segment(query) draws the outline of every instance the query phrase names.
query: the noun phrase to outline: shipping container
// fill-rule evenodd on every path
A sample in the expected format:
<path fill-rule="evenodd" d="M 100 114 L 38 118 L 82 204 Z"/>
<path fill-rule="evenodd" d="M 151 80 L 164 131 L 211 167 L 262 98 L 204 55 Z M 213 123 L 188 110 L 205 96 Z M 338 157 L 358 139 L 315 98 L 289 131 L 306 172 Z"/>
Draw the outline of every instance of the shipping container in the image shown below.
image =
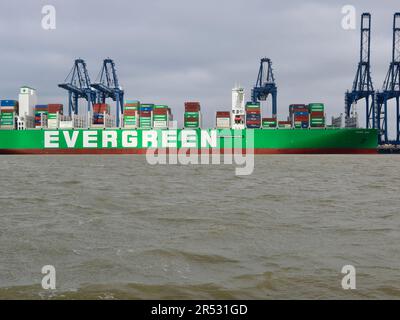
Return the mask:
<path fill-rule="evenodd" d="M 291 128 L 292 126 L 292 125 L 291 121 L 278 121 L 278 127 L 281 128 Z"/>
<path fill-rule="evenodd" d="M 125 100 L 124 106 L 138 106 L 140 105 L 140 101 L 136 100 Z"/>
<path fill-rule="evenodd" d="M 261 120 L 261 115 L 259 114 L 246 114 L 246 119 L 252 119 L 252 120 L 256 119 Z"/>
<path fill-rule="evenodd" d="M 5 127 L 13 127 L 15 122 L 15 113 L 12 108 L 11 110 L 9 109 L 6 111 L 3 109 L 0 114 L 0 126 L 4 128 Z"/>
<path fill-rule="evenodd" d="M 51 113 L 56 113 L 63 114 L 63 104 L 48 104 L 48 112 Z"/>
<path fill-rule="evenodd" d="M 256 115 L 260 115 L 261 114 L 261 110 L 253 109 L 248 109 L 250 110 L 246 110 L 246 114 L 249 115 L 254 115 L 252 114 Z"/>
<path fill-rule="evenodd" d="M 197 119 L 200 115 L 200 114 L 199 112 L 185 112 L 184 115 L 185 118 L 192 117 L 196 117 Z"/>
<path fill-rule="evenodd" d="M 168 115 L 169 111 L 169 109 L 165 108 L 163 109 L 154 109 L 153 112 L 154 115 Z"/>
<path fill-rule="evenodd" d="M 257 125 L 255 124 L 259 125 L 262 123 L 258 120 L 248 120 L 247 119 L 246 124 L 247 124 Z"/>
<path fill-rule="evenodd" d="M 325 115 L 323 111 L 312 111 L 310 114 L 311 117 L 324 117 Z"/>
<path fill-rule="evenodd" d="M 47 113 L 48 109 L 48 105 L 36 105 L 34 109 L 36 110 L 34 111 L 46 111 Z"/>
<path fill-rule="evenodd" d="M 124 113 L 124 115 L 136 116 L 138 113 L 138 111 L 136 110 L 125 110 Z"/>
<path fill-rule="evenodd" d="M 230 121 L 230 117 L 226 118 L 218 117 L 216 119 L 216 128 L 225 129 L 227 129 L 231 127 Z"/>
<path fill-rule="evenodd" d="M 140 108 L 139 106 L 139 110 L 142 112 L 150 112 L 154 109 L 151 107 L 145 107 L 141 106 Z"/>
<path fill-rule="evenodd" d="M 248 109 L 260 109 L 260 103 L 258 102 L 247 102 L 245 106 L 246 111 Z"/>
<path fill-rule="evenodd" d="M 324 104 L 322 103 L 310 103 L 308 106 L 308 107 L 310 111 L 311 112 L 316 111 L 323 112 L 324 110 Z"/>
<path fill-rule="evenodd" d="M 16 100 L 0 100 L 0 106 L 3 107 L 16 107 L 18 105 L 18 101 Z"/>
<path fill-rule="evenodd" d="M 200 103 L 198 102 L 185 102 L 184 104 L 184 108 L 185 112 L 199 112 L 201 108 Z"/>
<path fill-rule="evenodd" d="M 110 114 L 110 105 L 105 103 L 100 103 L 98 104 L 93 104 L 93 113 L 103 113 Z"/>
<path fill-rule="evenodd" d="M 160 129 L 167 129 L 168 127 L 168 122 L 166 121 L 157 120 L 153 121 L 153 128 Z"/>
<path fill-rule="evenodd" d="M 228 111 L 217 111 L 216 114 L 216 118 L 229 118 L 230 116 L 230 112 Z"/>
<path fill-rule="evenodd" d="M 277 119 L 275 118 L 263 118 L 262 121 L 262 127 L 267 128 L 275 128 L 277 125 Z"/>

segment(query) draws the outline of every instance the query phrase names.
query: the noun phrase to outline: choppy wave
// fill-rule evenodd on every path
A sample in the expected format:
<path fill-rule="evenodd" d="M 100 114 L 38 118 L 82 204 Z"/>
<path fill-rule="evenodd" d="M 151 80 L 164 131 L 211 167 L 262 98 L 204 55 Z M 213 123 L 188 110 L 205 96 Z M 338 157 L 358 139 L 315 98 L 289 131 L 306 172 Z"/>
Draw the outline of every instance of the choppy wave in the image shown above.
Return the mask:
<path fill-rule="evenodd" d="M 0 166 L 14 169 L 2 171 L 2 181 L 9 181 L 0 188 L 0 237 L 1 249 L 0 272 L 0 299 L 304 299 L 308 298 L 329 299 L 400 298 L 400 258 L 398 251 L 400 216 L 397 209 L 400 205 L 397 185 L 400 180 L 400 163 L 397 156 L 385 156 L 385 167 L 380 156 L 288 156 L 256 157 L 255 170 L 252 176 L 235 177 L 234 166 L 149 166 L 141 156 L 39 157 L 0 157 Z M 40 289 L 41 267 L 47 264 L 55 265 L 57 272 L 57 290 L 49 292 Z M 357 290 L 342 290 L 341 285 L 341 268 L 347 264 L 355 265 L 357 272 Z"/>

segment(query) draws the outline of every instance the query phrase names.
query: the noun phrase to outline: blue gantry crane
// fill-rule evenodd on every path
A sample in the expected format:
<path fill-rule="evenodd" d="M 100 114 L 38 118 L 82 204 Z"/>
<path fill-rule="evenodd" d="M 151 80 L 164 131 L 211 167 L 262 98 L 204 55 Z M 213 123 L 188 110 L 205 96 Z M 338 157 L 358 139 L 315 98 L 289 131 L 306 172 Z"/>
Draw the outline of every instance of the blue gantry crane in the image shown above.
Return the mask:
<path fill-rule="evenodd" d="M 375 128 L 375 92 L 371 78 L 370 65 L 370 51 L 371 29 L 371 17 L 370 13 L 363 13 L 361 16 L 361 30 L 360 53 L 360 59 L 356 75 L 353 84 L 352 90 L 345 93 L 345 113 L 346 117 L 349 117 L 353 106 L 355 104 L 361 99 L 365 99 L 366 115 L 366 128 Z"/>
<path fill-rule="evenodd" d="M 272 97 L 272 116 L 275 117 L 277 116 L 277 88 L 274 77 L 273 72 L 271 59 L 267 58 L 262 58 L 260 62 L 260 66 L 258 75 L 256 83 L 252 90 L 252 102 L 265 101 L 270 94 Z"/>
<path fill-rule="evenodd" d="M 77 114 L 79 113 L 79 99 L 85 99 L 87 102 L 87 111 L 90 112 L 92 108 L 92 104 L 96 103 L 96 91 L 91 86 L 90 80 L 85 61 L 82 59 L 76 59 L 73 67 L 71 71 L 68 75 L 63 83 L 58 85 L 59 87 L 64 89 L 68 91 L 69 96 L 68 105 L 68 114 L 71 115 L 72 113 Z"/>
<path fill-rule="evenodd" d="M 90 85 L 99 92 L 97 101 L 100 103 L 105 103 L 106 98 L 110 98 L 116 102 L 116 125 L 118 128 L 120 121 L 120 114 L 123 114 L 124 92 L 122 88 L 119 84 L 116 70 L 114 61 L 109 58 L 103 60 L 102 68 L 99 75 L 99 82 Z"/>
<path fill-rule="evenodd" d="M 393 22 L 392 55 L 392 59 L 384 82 L 382 91 L 376 93 L 377 110 L 377 123 L 380 134 L 379 137 L 381 143 L 389 143 L 388 131 L 388 118 L 387 113 L 389 100 L 395 99 L 396 105 L 396 137 L 395 141 L 390 141 L 390 143 L 400 144 L 400 108 L 399 104 L 400 96 L 400 11 L 394 14 Z"/>

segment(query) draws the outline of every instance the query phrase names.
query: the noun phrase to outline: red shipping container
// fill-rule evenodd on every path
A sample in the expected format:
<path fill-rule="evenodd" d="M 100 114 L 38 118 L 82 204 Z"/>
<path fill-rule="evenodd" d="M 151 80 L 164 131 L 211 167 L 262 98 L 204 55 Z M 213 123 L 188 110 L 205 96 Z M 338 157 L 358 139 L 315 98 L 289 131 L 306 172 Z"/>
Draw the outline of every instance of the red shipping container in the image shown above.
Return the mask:
<path fill-rule="evenodd" d="M 185 102 L 184 104 L 185 112 L 195 112 L 200 111 L 200 103 L 198 102 Z"/>
<path fill-rule="evenodd" d="M 140 103 L 125 103 L 124 106 L 127 107 L 139 107 L 140 105 Z"/>
<path fill-rule="evenodd" d="M 262 118 L 262 121 L 270 121 L 270 122 L 278 120 L 275 118 Z"/>
<path fill-rule="evenodd" d="M 54 113 L 58 112 L 62 113 L 63 109 L 63 105 L 61 104 L 48 104 L 48 112 L 50 113 Z"/>
<path fill-rule="evenodd" d="M 125 110 L 124 113 L 124 115 L 131 116 L 136 116 L 136 110 Z"/>
<path fill-rule="evenodd" d="M 246 124 L 253 125 L 257 125 L 261 124 L 261 121 L 257 120 L 248 120 L 247 119 Z"/>
<path fill-rule="evenodd" d="M 157 108 L 153 110 L 153 114 L 156 115 L 167 115 L 169 110 L 166 108 L 160 109 L 162 108 Z"/>
<path fill-rule="evenodd" d="M 311 117 L 324 117 L 324 112 L 322 111 L 313 111 L 315 112 L 311 112 Z"/>
<path fill-rule="evenodd" d="M 296 116 L 298 117 L 294 117 L 294 121 L 307 121 L 310 119 L 306 116 Z"/>
<path fill-rule="evenodd" d="M 13 108 L 3 108 L 5 107 L 1 108 L 0 113 L 10 113 L 15 112 L 15 109 Z"/>
<path fill-rule="evenodd" d="M 228 111 L 217 111 L 216 113 L 216 117 L 219 118 L 229 118 L 230 116 L 230 112 Z"/>
<path fill-rule="evenodd" d="M 93 112 L 96 113 L 105 113 L 103 112 L 109 113 L 110 109 L 109 105 L 107 104 L 93 104 Z"/>
<path fill-rule="evenodd" d="M 200 108 L 195 106 L 192 106 L 188 107 L 190 106 L 185 106 L 185 112 L 199 112 L 200 110 Z"/>
<path fill-rule="evenodd" d="M 309 110 L 304 108 L 297 108 L 299 109 L 295 108 L 297 109 L 293 109 L 292 108 L 291 113 L 298 112 L 309 112 Z"/>
<path fill-rule="evenodd" d="M 199 106 L 200 108 L 200 102 L 185 102 L 184 105 L 187 106 Z"/>
<path fill-rule="evenodd" d="M 188 122 L 198 122 L 199 120 L 199 118 L 193 117 L 188 117 L 183 121 Z"/>
<path fill-rule="evenodd" d="M 246 110 L 246 113 L 249 114 L 260 114 L 261 112 L 260 108 L 259 110 L 253 110 L 249 111 L 251 110 Z"/>

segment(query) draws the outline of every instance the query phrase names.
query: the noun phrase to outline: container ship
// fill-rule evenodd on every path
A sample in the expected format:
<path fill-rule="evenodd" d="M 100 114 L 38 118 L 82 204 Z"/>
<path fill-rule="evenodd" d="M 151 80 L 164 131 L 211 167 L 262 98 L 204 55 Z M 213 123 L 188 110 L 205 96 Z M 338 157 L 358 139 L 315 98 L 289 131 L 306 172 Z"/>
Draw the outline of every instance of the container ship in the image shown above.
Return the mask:
<path fill-rule="evenodd" d="M 105 103 L 93 103 L 91 109 L 83 114 L 64 114 L 64 106 L 60 104 L 37 104 L 36 89 L 25 86 L 20 88 L 19 100 L 0 100 L 0 154 L 144 154 L 150 149 L 154 149 L 158 152 L 178 152 L 187 150 L 202 153 L 215 153 L 238 152 L 260 154 L 372 154 L 377 153 L 378 133 L 376 129 L 342 128 L 326 126 L 324 103 L 293 104 L 289 106 L 289 116 L 280 122 L 275 115 L 268 118 L 262 118 L 260 102 L 245 102 L 244 89 L 235 87 L 232 91 L 232 108 L 228 111 L 217 111 L 215 115 L 215 128 L 202 128 L 202 110 L 199 102 L 184 102 L 183 128 L 178 128 L 173 118 L 170 106 L 145 103 L 134 100 L 124 100 L 120 110 L 116 109 L 116 115 L 111 115 L 111 106 Z"/>

